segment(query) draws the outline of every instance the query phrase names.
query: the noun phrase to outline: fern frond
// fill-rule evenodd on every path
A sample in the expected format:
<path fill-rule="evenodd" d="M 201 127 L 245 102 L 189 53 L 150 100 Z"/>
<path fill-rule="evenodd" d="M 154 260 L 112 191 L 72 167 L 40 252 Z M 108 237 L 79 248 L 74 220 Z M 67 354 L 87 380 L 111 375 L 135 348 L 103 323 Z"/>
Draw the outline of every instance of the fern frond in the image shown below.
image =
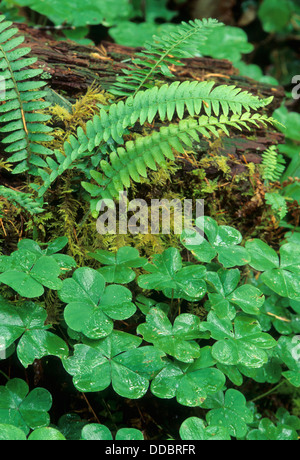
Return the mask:
<path fill-rule="evenodd" d="M 273 119 L 257 113 L 253 114 L 246 112 L 241 115 L 235 114 L 230 117 L 223 115 L 219 117 L 209 117 L 204 115 L 200 116 L 198 120 L 194 119 L 187 119 L 180 121 L 178 125 L 172 124 L 163 127 L 147 136 L 142 136 L 133 141 L 126 142 L 125 148 L 120 147 L 109 155 L 110 162 L 102 160 L 100 164 L 102 172 L 91 171 L 91 175 L 98 185 L 83 182 L 82 186 L 90 193 L 92 197 L 98 197 L 98 200 L 94 200 L 92 204 L 92 209 L 97 209 L 97 201 L 102 200 L 113 199 L 118 197 L 120 192 L 129 187 L 132 179 L 135 182 L 141 182 L 141 178 L 147 178 L 147 168 L 153 170 L 157 170 L 157 164 L 161 167 L 166 166 L 166 159 L 174 160 L 173 148 L 179 153 L 184 153 L 184 144 L 192 148 L 192 140 L 199 141 L 199 134 L 209 138 L 213 135 L 219 137 L 221 131 L 229 135 L 228 127 L 239 129 L 245 128 L 250 130 L 252 125 L 259 127 L 268 123 L 276 123 Z"/>
<path fill-rule="evenodd" d="M 262 162 L 264 169 L 262 176 L 264 180 L 272 182 L 279 181 L 286 167 L 286 163 L 284 157 L 280 154 L 279 154 L 276 146 L 272 146 L 268 148 L 264 154 L 262 154 L 263 161 Z"/>
<path fill-rule="evenodd" d="M 27 47 L 19 47 L 24 41 L 24 36 L 16 36 L 18 29 L 11 27 L 12 23 L 5 20 L 5 16 L 0 16 L 0 84 L 1 88 L 0 95 L 0 124 L 4 126 L 0 127 L 0 133 L 5 133 L 5 137 L 0 141 L 6 145 L 5 152 L 10 153 L 9 162 L 19 163 L 13 171 L 14 174 L 27 171 L 37 166 L 46 166 L 46 162 L 38 155 L 43 154 L 47 155 L 53 152 L 39 143 L 52 140 L 48 133 L 53 130 L 44 123 L 52 117 L 39 112 L 51 104 L 41 100 L 47 93 L 39 89 L 46 85 L 46 82 L 32 80 L 42 73 L 42 69 L 29 69 L 28 67 L 36 62 L 37 58 L 26 57 L 32 50 Z"/>
<path fill-rule="evenodd" d="M 77 130 L 77 138 L 72 135 L 64 144 L 64 153 L 55 150 L 55 159 L 47 156 L 46 161 L 51 171 L 50 175 L 45 169 L 40 168 L 38 172 L 44 182 L 43 186 L 38 190 L 39 197 L 43 195 L 53 182 L 68 169 L 76 168 L 85 170 L 86 165 L 85 158 L 92 157 L 92 167 L 99 166 L 93 160 L 99 162 L 103 153 L 103 143 L 109 144 L 111 140 L 120 145 L 124 144 L 123 136 L 128 128 L 132 127 L 138 121 L 142 126 L 146 121 L 150 124 L 157 115 L 161 121 L 170 121 L 176 116 L 181 120 L 187 113 L 191 116 L 199 115 L 202 109 L 207 116 L 224 114 L 226 116 L 230 113 L 240 115 L 243 110 L 250 111 L 250 109 L 256 110 L 265 106 L 271 102 L 272 98 L 262 99 L 236 87 L 223 85 L 215 86 L 214 82 L 186 81 L 182 83 L 176 81 L 170 85 L 166 84 L 159 88 L 155 87 L 145 91 L 139 91 L 136 96 L 132 96 L 123 101 L 110 105 L 107 110 L 102 108 L 99 115 L 95 115 L 93 119 L 88 121 L 86 125 L 86 133 L 80 126 Z"/>
<path fill-rule="evenodd" d="M 104 153 L 107 153 L 107 146 L 103 146 L 100 151 L 93 155 L 88 150 L 83 152 L 80 149 L 81 145 L 78 139 L 77 139 L 72 134 L 64 144 L 64 154 L 55 148 L 53 155 L 46 158 L 47 168 L 39 168 L 38 171 L 39 176 L 43 179 L 43 186 L 33 183 L 29 185 L 37 192 L 39 197 L 42 197 L 46 192 L 54 181 L 60 176 L 64 174 L 67 170 L 71 170 L 75 168 L 83 172 L 87 178 L 91 178 L 90 169 L 98 167 Z M 46 170 L 50 169 L 50 173 Z"/>
<path fill-rule="evenodd" d="M 202 109 L 207 116 L 224 114 L 226 116 L 231 112 L 235 114 L 241 114 L 243 110 L 249 111 L 250 109 L 257 110 L 266 106 L 272 101 L 273 97 L 266 99 L 261 99 L 235 86 L 217 85 L 213 82 L 186 81 L 182 83 L 176 82 L 169 85 L 165 84 L 159 88 L 155 87 L 145 91 L 139 91 L 135 96 L 131 96 L 124 101 L 120 101 L 109 106 L 108 110 L 102 108 L 99 115 L 95 115 L 93 120 L 88 121 L 85 133 L 80 126 L 77 131 L 78 141 L 73 137 L 70 142 L 72 148 L 80 154 L 86 151 L 92 152 L 102 141 L 106 142 L 111 138 L 119 144 L 124 144 L 123 136 L 127 128 L 133 126 L 138 120 L 141 126 L 146 122 L 151 123 L 158 114 L 161 121 L 172 121 L 175 114 L 180 120 L 186 115 L 185 111 L 192 117 L 200 114 Z"/>
<path fill-rule="evenodd" d="M 288 211 L 287 202 L 284 196 L 280 195 L 277 191 L 273 193 L 267 193 L 265 194 L 266 202 L 271 208 L 275 215 L 281 220 L 288 214 Z"/>
<path fill-rule="evenodd" d="M 16 206 L 20 206 L 30 213 L 31 215 L 38 214 L 44 211 L 40 203 L 36 202 L 33 198 L 31 194 L 25 193 L 18 191 L 16 191 L 4 186 L 0 186 L 0 198 L 2 197 L 11 202 Z"/>
<path fill-rule="evenodd" d="M 192 57 L 194 56 L 193 50 L 201 43 L 213 32 L 215 28 L 224 25 L 215 19 L 205 19 L 201 20 L 197 19 L 188 23 L 182 22 L 177 31 L 164 36 L 153 36 L 153 41 L 145 44 L 145 50 L 136 54 L 137 58 L 134 58 L 130 67 L 122 72 L 127 76 L 123 77 L 119 76 L 114 84 L 110 89 L 110 92 L 117 95 L 126 96 L 133 93 L 135 94 L 143 88 L 149 88 L 149 79 L 154 79 L 161 75 L 173 76 L 167 65 L 184 65 L 177 59 Z M 193 41 L 197 43 L 193 47 Z"/>

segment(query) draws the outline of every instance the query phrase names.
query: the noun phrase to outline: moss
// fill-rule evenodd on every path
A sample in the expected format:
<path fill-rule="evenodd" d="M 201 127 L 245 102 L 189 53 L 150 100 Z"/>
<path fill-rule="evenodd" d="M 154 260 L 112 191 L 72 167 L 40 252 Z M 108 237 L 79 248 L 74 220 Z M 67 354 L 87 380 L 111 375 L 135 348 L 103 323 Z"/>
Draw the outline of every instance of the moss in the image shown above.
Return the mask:
<path fill-rule="evenodd" d="M 176 161 L 167 161 L 167 168 L 160 168 L 156 171 L 149 171 L 147 179 L 142 179 L 141 184 L 133 183 L 129 191 L 128 199 L 139 198 L 144 199 L 150 204 L 151 199 L 203 199 L 205 204 L 205 214 L 213 216 L 219 223 L 237 227 L 246 238 L 261 235 L 270 241 L 276 241 L 278 228 L 269 209 L 264 204 L 264 187 L 261 181 L 260 168 L 253 163 L 245 164 L 244 160 L 226 154 L 228 140 L 222 136 L 211 140 L 203 139 L 196 143 L 193 149 L 186 149 L 182 155 L 175 152 Z M 0 222 L 0 232 L 4 227 L 6 234 L 10 236 L 10 242 L 6 243 L 10 249 L 15 247 L 20 237 L 28 237 L 44 242 L 63 235 L 69 238 L 69 254 L 74 257 L 79 265 L 84 265 L 87 261 L 87 251 L 99 248 L 115 250 L 124 245 L 131 245 L 137 247 L 146 255 L 150 255 L 154 252 L 161 252 L 168 246 L 180 247 L 178 235 L 167 235 L 99 235 L 96 230 L 96 221 L 89 215 L 89 204 L 79 185 L 84 176 L 80 171 L 70 170 L 56 180 L 54 187 L 46 193 L 47 212 L 33 217 L 28 215 L 7 202 L 0 201 L 0 212 L 3 216 Z M 48 143 L 47 147 L 63 151 L 63 144 L 71 134 L 76 134 L 77 127 L 82 126 L 99 111 L 99 105 L 106 106 L 113 97 L 95 84 L 72 105 L 71 111 L 57 105 L 50 108 L 54 130 L 52 142 Z M 145 124 L 140 132 L 131 133 L 128 138 L 133 138 L 147 133 L 154 128 Z M 234 166 L 239 168 L 237 173 L 231 173 Z M 33 181 L 39 184 L 41 179 L 37 176 Z M 0 166 L 9 168 L 9 164 L 0 164 Z M 4 233 L 2 241 L 7 240 Z M 27 186 L 27 192 L 32 190 Z"/>

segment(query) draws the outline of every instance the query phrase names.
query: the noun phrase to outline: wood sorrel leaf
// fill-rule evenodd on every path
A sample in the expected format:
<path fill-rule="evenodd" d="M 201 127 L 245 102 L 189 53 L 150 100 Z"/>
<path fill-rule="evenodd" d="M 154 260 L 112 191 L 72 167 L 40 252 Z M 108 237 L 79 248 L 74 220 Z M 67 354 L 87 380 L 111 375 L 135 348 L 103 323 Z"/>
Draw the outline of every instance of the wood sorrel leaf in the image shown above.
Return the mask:
<path fill-rule="evenodd" d="M 104 277 L 95 270 L 88 268 L 79 268 L 74 273 L 72 278 L 64 280 L 62 288 L 59 292 L 60 299 L 68 304 L 64 311 L 64 315 L 66 322 L 70 328 L 77 332 L 81 332 L 90 338 L 95 339 L 101 338 L 110 334 L 113 329 L 113 320 L 123 320 L 129 318 L 135 313 L 136 309 L 135 305 L 131 302 L 132 298 L 131 292 L 125 287 L 118 285 L 111 285 L 107 286 Z"/>
<path fill-rule="evenodd" d="M 50 410 L 52 403 L 52 398 L 49 392 L 43 388 L 36 388 L 30 392 L 28 386 L 25 381 L 16 378 L 8 381 L 6 386 L 0 386 L 0 423 L 7 423 L 15 426 L 23 430 L 25 434 L 29 433 L 30 429 L 34 429 L 49 425 L 50 418 L 48 412 Z"/>
<path fill-rule="evenodd" d="M 226 427 L 218 426 L 206 426 L 203 420 L 197 417 L 190 417 L 184 421 L 181 426 L 179 432 L 182 440 L 189 440 L 193 441 L 198 440 L 231 440 L 228 429 Z"/>
<path fill-rule="evenodd" d="M 234 322 L 234 328 L 229 320 L 216 318 L 218 317 L 212 312 L 208 314 L 207 323 L 203 323 L 203 327 L 210 331 L 213 338 L 217 340 L 212 349 L 212 354 L 215 359 L 222 364 L 231 366 L 241 364 L 250 368 L 261 368 L 268 360 L 268 355 L 265 350 L 273 349 L 276 345 L 276 341 L 269 334 L 263 333 L 261 328 L 257 322 L 250 317 L 241 315 L 237 317 Z"/>
<path fill-rule="evenodd" d="M 207 237 L 206 241 L 198 232 L 186 231 L 181 235 L 181 241 L 186 248 L 192 251 L 193 255 L 200 261 L 209 263 L 218 255 L 219 262 L 226 268 L 245 265 L 250 262 L 250 257 L 248 251 L 244 248 L 240 246 L 242 240 L 242 236 L 239 231 L 231 227 L 225 226 L 219 226 L 215 220 L 209 217 L 203 217 L 196 219 L 196 227 L 204 232 Z"/>
<path fill-rule="evenodd" d="M 207 415 L 207 420 L 209 424 L 222 427 L 227 428 L 230 434 L 231 435 L 237 438 L 242 438 L 247 432 L 248 426 L 253 420 L 253 415 L 250 409 L 247 408 L 246 404 L 246 400 L 242 393 L 233 389 L 229 389 L 226 393 L 222 400 L 218 403 L 216 408 L 212 409 Z"/>
<path fill-rule="evenodd" d="M 156 396 L 165 399 L 170 399 L 175 397 L 180 404 L 187 406 L 194 407 L 199 405 L 204 402 L 209 395 L 221 390 L 225 383 L 225 377 L 222 372 L 214 368 L 198 368 L 196 360 L 195 364 L 186 364 L 169 362 L 166 366 L 154 379 L 151 384 L 151 392 Z"/>
<path fill-rule="evenodd" d="M 204 333 L 200 331 L 200 320 L 197 316 L 188 314 L 183 314 L 176 317 L 173 326 L 163 311 L 157 308 L 152 308 L 146 318 L 146 323 L 138 325 L 137 333 L 142 335 L 145 341 L 153 343 L 155 347 L 174 357 L 180 361 L 189 363 L 200 356 L 200 347 L 194 340 L 202 337 Z"/>
<path fill-rule="evenodd" d="M 147 259 L 142 258 L 139 256 L 139 252 L 136 248 L 128 247 L 122 247 L 114 254 L 108 251 L 99 250 L 95 253 L 89 253 L 89 256 L 107 266 L 98 269 L 98 272 L 103 275 L 107 283 L 127 284 L 135 279 L 136 275 L 132 268 L 136 268 L 144 266 L 147 262 Z"/>
<path fill-rule="evenodd" d="M 81 344 L 75 345 L 74 355 L 68 358 L 63 360 L 64 367 L 73 377 L 74 385 L 81 391 L 94 392 L 103 390 L 111 384 L 116 392 L 123 397 L 135 399 L 141 398 L 147 391 L 149 386 L 149 380 L 154 375 L 161 370 L 164 365 L 162 359 L 163 353 L 149 346 L 138 348 L 142 340 L 138 337 L 119 331 L 113 331 L 107 338 L 96 341 L 86 340 L 86 345 Z"/>
<path fill-rule="evenodd" d="M 40 305 L 32 302 L 26 302 L 18 306 L 3 300 L 0 303 L 0 315 L 1 319 L 0 332 L 1 341 L 4 348 L 8 348 L 15 340 L 20 339 L 17 345 L 17 356 L 25 368 L 36 359 L 51 355 L 59 357 L 63 357 L 68 355 L 68 348 L 65 342 L 58 336 L 46 330 L 50 326 L 45 326 L 45 322 L 47 318 L 46 310 Z"/>

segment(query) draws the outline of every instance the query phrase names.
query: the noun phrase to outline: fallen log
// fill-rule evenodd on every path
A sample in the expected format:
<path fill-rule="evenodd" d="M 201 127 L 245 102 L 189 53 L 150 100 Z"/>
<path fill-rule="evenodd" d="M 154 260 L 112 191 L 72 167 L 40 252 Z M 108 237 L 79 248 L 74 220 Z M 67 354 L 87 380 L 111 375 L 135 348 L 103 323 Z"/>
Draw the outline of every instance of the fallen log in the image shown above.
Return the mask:
<path fill-rule="evenodd" d="M 81 45 L 70 40 L 57 40 L 46 31 L 30 27 L 25 24 L 18 24 L 20 31 L 26 36 L 25 44 L 31 47 L 33 55 L 38 56 L 38 62 L 32 67 L 39 67 L 43 69 L 47 76 L 48 85 L 55 91 L 61 93 L 67 98 L 73 100 L 86 91 L 94 82 L 100 85 L 103 89 L 108 90 L 115 80 L 117 75 L 122 74 L 122 68 L 126 68 L 126 63 L 140 48 L 132 48 L 109 42 L 102 42 L 95 46 Z M 269 116 L 280 106 L 285 96 L 284 89 L 280 86 L 274 86 L 258 82 L 249 78 L 239 75 L 239 71 L 228 61 L 202 57 L 204 58 L 183 59 L 184 67 L 179 66 L 174 70 L 175 78 L 180 81 L 195 79 L 201 81 L 209 79 L 219 84 L 237 85 L 241 88 L 261 97 L 274 97 L 273 102 L 265 109 Z M 283 142 L 283 135 L 271 128 L 259 130 L 257 141 L 246 142 L 239 134 L 234 134 L 234 140 L 231 148 L 227 145 L 231 153 L 250 154 L 256 155 L 258 151 L 264 150 L 271 145 Z"/>
<path fill-rule="evenodd" d="M 171 180 L 170 187 L 175 195 L 179 187 L 185 193 L 193 195 L 195 190 L 200 189 L 203 178 L 197 182 L 193 173 L 202 168 L 201 161 L 204 157 L 225 156 L 231 173 L 223 175 L 216 162 L 206 163 L 204 181 L 217 180 L 219 189 L 214 193 L 208 192 L 205 199 L 213 214 L 227 214 L 227 222 L 240 228 L 243 232 L 248 229 L 250 235 L 264 220 L 263 190 L 261 190 L 261 178 L 257 173 L 253 181 L 248 167 L 248 163 L 261 164 L 261 153 L 272 145 L 284 142 L 284 136 L 271 126 L 267 126 L 250 132 L 246 130 L 242 132 L 232 129 L 229 137 L 223 137 L 217 148 L 206 139 L 201 139 L 195 148 L 196 164 L 192 162 L 188 156 L 185 158 L 178 156 L 177 160 L 181 168 Z M 93 83 L 100 85 L 102 89 L 108 90 L 136 52 L 142 48 L 131 48 L 105 41 L 93 46 L 85 46 L 69 40 L 58 40 L 44 30 L 29 27 L 25 24 L 16 24 L 25 38 L 25 44 L 31 48 L 32 52 L 38 59 L 33 68 L 42 68 L 49 88 L 61 95 L 72 103 L 79 97 L 84 94 Z M 273 96 L 273 102 L 263 110 L 270 116 L 280 106 L 285 96 L 284 88 L 261 83 L 240 75 L 238 70 L 228 61 L 205 57 L 201 58 L 184 59 L 185 66 L 172 67 L 175 79 L 180 81 L 191 80 L 203 81 L 208 79 L 220 84 L 234 85 L 262 98 Z M 166 189 L 160 190 L 150 182 L 149 186 L 142 184 L 140 191 L 142 196 L 147 195 L 147 186 L 151 196 L 160 197 Z M 14 176 L 6 180 L 12 186 L 18 186 L 18 177 Z M 239 175 L 244 176 L 240 183 L 234 179 Z M 155 128 L 159 128 L 161 122 L 155 121 Z M 142 127 L 137 125 L 135 128 L 138 133 Z M 173 81 L 165 77 L 166 82 Z M 239 223 L 242 215 L 244 221 Z"/>
<path fill-rule="evenodd" d="M 20 31 L 26 38 L 25 44 L 31 47 L 33 54 L 37 56 L 38 60 L 34 67 L 42 67 L 49 76 L 49 85 L 52 89 L 65 92 L 67 96 L 73 97 L 84 91 L 94 82 L 100 84 L 106 91 L 115 80 L 117 75 L 122 73 L 122 68 L 126 68 L 126 60 L 130 59 L 136 51 L 140 52 L 141 48 L 132 48 L 105 41 L 95 46 L 89 46 L 81 45 L 69 40 L 58 41 L 50 34 L 39 29 L 29 27 L 25 24 L 18 24 Z M 273 102 L 268 109 L 270 113 L 280 105 L 284 97 L 284 89 L 279 86 L 273 86 L 257 82 L 246 77 L 241 77 L 238 70 L 233 67 L 232 63 L 226 60 L 220 60 L 204 57 L 206 58 L 183 59 L 185 66 L 176 68 L 174 72 L 176 79 L 181 81 L 196 79 L 200 81 L 207 79 L 212 79 L 219 83 L 239 86 L 243 89 L 263 97 L 275 96 Z"/>

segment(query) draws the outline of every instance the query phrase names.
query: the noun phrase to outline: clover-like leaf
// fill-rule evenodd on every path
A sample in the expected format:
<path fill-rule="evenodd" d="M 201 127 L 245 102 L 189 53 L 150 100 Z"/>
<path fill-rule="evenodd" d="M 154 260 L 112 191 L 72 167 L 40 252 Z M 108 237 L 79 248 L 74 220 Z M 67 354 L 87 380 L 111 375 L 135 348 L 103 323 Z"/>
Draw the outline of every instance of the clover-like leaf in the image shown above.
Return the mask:
<path fill-rule="evenodd" d="M 0 386 L 0 423 L 3 423 L 13 425 L 23 430 L 25 434 L 29 433 L 30 429 L 37 429 L 48 425 L 50 420 L 48 412 L 50 410 L 52 403 L 52 398 L 49 392 L 43 388 L 36 388 L 29 393 L 29 389 L 27 383 L 20 379 L 16 378 L 8 381 L 6 386 Z"/>
<path fill-rule="evenodd" d="M 267 382 L 271 384 L 276 384 L 281 380 L 282 370 L 282 362 L 279 358 L 275 357 L 276 349 L 270 351 L 269 355 L 270 354 L 268 362 L 259 368 L 251 368 L 241 365 L 238 366 L 238 370 L 247 377 L 252 379 L 257 382 L 262 383 Z"/>
<path fill-rule="evenodd" d="M 249 263 L 250 259 L 248 251 L 239 244 L 242 242 L 242 236 L 240 232 L 232 227 L 224 226 L 219 226 L 215 220 L 209 217 L 205 217 L 196 219 L 196 227 L 206 234 L 207 240 L 202 238 L 201 233 L 195 230 L 185 230 L 181 236 L 181 242 L 187 249 L 191 250 L 196 259 L 202 262 L 210 263 L 217 255 L 219 261 L 225 268 L 229 268 L 237 266 L 243 266 Z"/>
<path fill-rule="evenodd" d="M 293 430 L 298 431 L 300 430 L 300 418 L 295 415 L 291 415 L 285 408 L 281 407 L 276 411 L 276 415 L 277 423 L 281 425 L 286 425 L 290 426 Z"/>
<path fill-rule="evenodd" d="M 146 318 L 146 323 L 140 324 L 137 329 L 137 333 L 142 335 L 145 341 L 152 343 L 157 348 L 183 362 L 189 363 L 200 356 L 200 347 L 194 340 L 203 337 L 203 332 L 200 331 L 200 320 L 197 316 L 190 314 L 182 314 L 176 317 L 173 326 L 164 312 L 158 308 L 152 308 Z"/>
<path fill-rule="evenodd" d="M 227 365 L 219 363 L 217 363 L 217 367 L 224 375 L 228 377 L 228 378 L 233 384 L 237 386 L 241 386 L 243 383 L 243 378 L 242 374 L 237 366 L 231 365 Z"/>
<path fill-rule="evenodd" d="M 45 330 L 39 329 L 35 329 L 30 331 L 26 331 L 21 338 L 18 344 L 17 349 L 17 353 L 20 360 L 24 367 L 26 367 L 30 364 L 32 364 L 35 359 L 39 359 L 45 356 L 50 356 L 48 355 L 56 356 L 60 358 L 64 357 L 68 355 L 68 347 L 64 340 L 55 334 Z"/>
<path fill-rule="evenodd" d="M 256 315 L 260 313 L 260 310 L 265 301 L 265 298 L 260 290 L 253 285 L 247 284 L 237 287 L 240 280 L 240 272 L 238 269 L 230 270 L 224 270 L 222 269 L 217 272 L 207 272 L 206 279 L 210 293 L 208 295 L 211 307 L 216 313 L 219 318 L 225 318 L 234 319 L 237 307 L 249 314 Z"/>
<path fill-rule="evenodd" d="M 26 440 L 26 435 L 23 430 L 13 425 L 8 424 L 4 423 L 0 423 L 0 441 L 22 441 Z"/>
<path fill-rule="evenodd" d="M 104 2 L 95 2 L 92 0 L 88 0 L 83 4 L 81 0 L 65 0 L 62 2 L 58 0 L 54 0 L 46 3 L 34 0 L 20 0 L 18 5 L 29 7 L 34 11 L 47 17 L 56 25 L 61 25 L 65 23 L 67 18 L 68 24 L 76 27 L 77 28 L 84 27 L 88 25 L 95 25 L 102 24 L 108 27 L 117 24 L 121 21 L 130 19 L 134 14 L 133 6 L 126 0 L 121 0 L 117 3 L 118 8 L 113 8 L 116 6 L 115 2 L 111 0 L 107 0 Z"/>
<path fill-rule="evenodd" d="M 68 238 L 66 237 L 60 237 L 50 242 L 45 249 L 41 249 L 40 245 L 35 241 L 33 240 L 27 239 L 23 239 L 18 243 L 18 247 L 19 249 L 23 249 L 36 254 L 39 255 L 45 255 L 50 256 L 55 254 L 62 250 L 68 243 Z"/>
<path fill-rule="evenodd" d="M 258 428 L 249 432 L 247 436 L 247 440 L 254 440 L 258 441 L 265 440 L 277 441 L 298 440 L 298 436 L 297 431 L 287 425 L 282 424 L 276 425 L 270 420 L 265 418 L 260 421 Z"/>
<path fill-rule="evenodd" d="M 280 337 L 276 351 L 277 354 L 281 359 L 284 364 L 289 370 L 282 373 L 283 376 L 294 386 L 298 388 L 300 387 L 300 340 L 298 336 L 292 337 L 285 337 Z"/>
<path fill-rule="evenodd" d="M 143 267 L 147 263 L 147 259 L 142 258 L 139 256 L 139 252 L 136 248 L 128 247 L 122 247 L 115 254 L 109 251 L 99 250 L 95 253 L 89 253 L 89 256 L 107 266 L 98 269 L 98 272 L 103 275 L 107 283 L 127 284 L 135 279 L 136 275 L 132 268 L 136 268 Z"/>
<path fill-rule="evenodd" d="M 78 414 L 72 413 L 67 413 L 60 417 L 57 424 L 57 427 L 64 437 L 68 440 L 79 440 L 81 436 L 81 432 L 83 427 L 89 422 L 81 418 Z"/>
<path fill-rule="evenodd" d="M 277 253 L 265 243 L 259 240 L 255 239 L 247 242 L 246 247 L 251 256 L 251 260 L 250 264 L 255 270 L 263 272 L 260 277 L 261 281 L 266 284 L 269 288 L 282 297 L 286 297 L 296 301 L 300 301 L 300 250 L 299 246 L 293 243 L 288 243 L 281 246 L 280 251 L 280 261 Z"/>
<path fill-rule="evenodd" d="M 114 440 L 110 430 L 104 425 L 93 423 L 84 426 L 81 433 L 81 439 L 84 440 L 91 441 L 93 440 L 110 441 Z"/>
<path fill-rule="evenodd" d="M 300 314 L 300 301 L 295 301 L 291 300 L 290 303 L 290 305 L 294 311 L 298 314 Z"/>
<path fill-rule="evenodd" d="M 185 248 L 192 252 L 192 253 L 196 259 L 202 262 L 210 263 L 217 255 L 217 252 L 213 246 L 204 238 L 200 232 L 195 229 L 194 230 L 190 229 L 185 229 L 181 235 L 181 242 Z"/>
<path fill-rule="evenodd" d="M 170 305 L 166 303 L 158 302 L 156 300 L 146 297 L 142 295 L 138 295 L 136 298 L 136 302 L 135 302 L 138 307 L 144 315 L 147 315 L 153 307 L 161 309 L 164 313 L 168 314 L 170 309 Z"/>
<path fill-rule="evenodd" d="M 14 341 L 20 338 L 17 347 L 17 356 L 25 368 L 36 359 L 49 355 L 61 357 L 68 355 L 68 348 L 66 344 L 61 338 L 47 330 L 50 326 L 45 326 L 45 322 L 47 318 L 46 310 L 40 305 L 32 302 L 25 302 L 21 305 L 11 304 L 4 300 L 0 301 L 0 315 L 1 319 L 0 332 L 1 341 L 4 348 L 8 348 Z"/>
<path fill-rule="evenodd" d="M 261 21 L 264 31 L 270 33 L 280 32 L 287 28 L 293 14 L 294 5 L 287 0 L 284 0 L 277 5 L 275 0 L 264 0 L 260 5 L 258 11 L 258 16 Z"/>
<path fill-rule="evenodd" d="M 262 241 L 258 239 L 253 239 L 246 242 L 246 247 L 251 256 L 251 261 L 250 265 L 257 271 L 266 271 L 275 268 L 279 268 L 279 258 L 275 250 L 268 245 Z"/>
<path fill-rule="evenodd" d="M 95 270 L 88 268 L 79 268 L 74 273 L 72 278 L 64 280 L 62 288 L 59 292 L 59 296 L 61 300 L 68 304 L 64 311 L 64 315 L 66 322 L 70 328 L 77 332 L 81 332 L 88 337 L 94 339 L 98 339 L 106 336 L 110 334 L 113 328 L 113 320 L 123 320 L 129 318 L 135 313 L 136 309 L 135 305 L 131 302 L 132 298 L 132 294 L 126 287 L 118 285 L 111 285 L 107 286 L 104 277 Z"/>
<path fill-rule="evenodd" d="M 0 256 L 0 272 L 4 272 L 0 276 L 0 282 L 9 286 L 22 296 L 29 298 L 40 297 L 44 292 L 44 286 L 53 290 L 57 290 L 61 288 L 62 282 L 59 278 L 63 270 L 68 270 L 77 265 L 71 257 L 61 254 L 55 254 L 55 249 L 59 250 L 66 245 L 67 239 L 63 238 L 63 241 L 55 240 L 47 249 L 42 250 L 36 242 L 28 239 L 21 240 L 18 244 L 18 250 L 13 252 L 10 256 Z"/>
<path fill-rule="evenodd" d="M 210 331 L 212 337 L 218 341 L 212 346 L 212 354 L 215 359 L 222 364 L 231 366 L 241 364 L 250 368 L 258 368 L 263 366 L 268 360 L 268 355 L 266 351 L 276 346 L 276 341 L 269 334 L 263 333 L 261 328 L 257 321 L 250 317 L 242 315 L 235 318 L 234 327 L 229 319 L 219 319 L 215 313 L 210 312 L 206 323 L 202 323 L 202 327 Z"/>
<path fill-rule="evenodd" d="M 29 435 L 28 440 L 43 441 L 59 441 L 66 440 L 62 433 L 60 433 L 57 429 L 50 427 L 43 427 L 35 430 Z"/>
<path fill-rule="evenodd" d="M 74 355 L 68 358 L 63 360 L 64 367 L 73 377 L 74 386 L 81 391 L 88 392 L 102 391 L 111 384 L 116 392 L 123 397 L 135 399 L 141 398 L 147 391 L 149 386 L 149 379 L 163 368 L 164 364 L 161 358 L 165 355 L 153 347 L 148 346 L 137 349 L 143 339 L 120 331 L 113 331 L 107 338 L 96 341 L 86 340 L 86 344 L 81 344 L 75 345 Z"/>
<path fill-rule="evenodd" d="M 215 426 L 219 426 L 228 429 L 230 435 L 240 439 L 245 436 L 248 430 L 248 426 L 253 420 L 253 415 L 251 410 L 246 405 L 246 400 L 242 393 L 233 389 L 229 389 L 221 399 L 216 399 L 213 406 L 214 408 L 208 412 L 206 418 L 209 424 Z"/>
<path fill-rule="evenodd" d="M 190 440 L 192 441 L 197 440 L 201 441 L 208 440 L 216 440 L 214 441 L 223 440 L 231 440 L 229 433 L 228 428 L 220 426 L 206 426 L 203 420 L 197 417 L 190 417 L 181 424 L 181 426 L 179 431 L 181 440 Z"/>
<path fill-rule="evenodd" d="M 178 362 L 173 363 L 169 362 L 154 379 L 151 384 L 151 392 L 156 396 L 163 399 L 170 399 L 175 397 L 180 404 L 187 406 L 193 407 L 197 406 L 205 401 L 208 395 L 216 393 L 222 389 L 226 381 L 224 374 L 218 369 L 207 367 L 213 365 L 215 361 L 209 359 L 205 353 L 205 359 L 199 358 L 192 364 L 185 364 Z"/>
<path fill-rule="evenodd" d="M 278 294 L 283 297 L 287 297 L 294 300 L 300 300 L 300 275 L 286 270 L 280 269 L 271 270 L 262 274 L 261 279 L 268 287 Z"/>
<path fill-rule="evenodd" d="M 44 292 L 44 286 L 54 290 L 60 289 L 62 282 L 58 277 L 61 273 L 60 268 L 56 261 L 53 258 L 45 256 L 38 257 L 25 250 L 18 250 L 10 255 L 10 268 L 0 275 L 0 282 L 9 286 L 22 296 L 29 298 L 40 297 Z"/>
<path fill-rule="evenodd" d="M 199 43 L 197 48 L 201 55 L 206 55 L 218 59 L 226 59 L 234 63 L 234 65 L 242 61 L 242 55 L 249 53 L 253 50 L 253 44 L 249 42 L 247 33 L 242 28 L 226 25 L 228 26 L 218 28 L 208 39 L 205 43 Z"/>
<path fill-rule="evenodd" d="M 246 313 L 252 315 L 257 315 L 260 313 L 260 309 L 264 303 L 265 298 L 260 290 L 253 286 L 249 284 L 244 284 L 236 289 L 232 294 L 228 297 L 231 303 L 239 307 Z"/>
<path fill-rule="evenodd" d="M 115 439 L 118 441 L 122 440 L 127 441 L 140 440 L 144 440 L 144 438 L 143 434 L 140 430 L 132 428 L 122 428 L 117 431 Z"/>
<path fill-rule="evenodd" d="M 294 302 L 289 299 L 281 297 L 275 293 L 268 296 L 264 305 L 261 310 L 261 314 L 259 320 L 261 325 L 265 331 L 269 331 L 273 326 L 280 335 L 288 335 L 300 332 L 299 319 L 299 315 L 294 315 L 288 307 Z"/>
<path fill-rule="evenodd" d="M 45 255 L 50 256 L 54 259 L 55 259 L 59 266 L 62 271 L 67 271 L 73 268 L 77 265 L 74 259 L 71 257 L 65 254 L 58 254 L 58 252 L 62 250 L 67 244 L 69 240 L 65 237 L 60 237 L 55 240 L 49 243 L 46 249 L 43 251 Z"/>
<path fill-rule="evenodd" d="M 226 318 L 233 320 L 236 315 L 236 310 L 231 302 L 223 296 L 224 295 L 214 293 L 210 293 L 208 296 L 208 300 L 209 298 L 208 304 L 213 311 L 215 311 L 216 315 L 221 319 Z"/>
<path fill-rule="evenodd" d="M 152 274 L 138 276 L 138 285 L 144 289 L 149 289 L 162 290 L 165 296 L 169 298 L 182 298 L 191 301 L 196 301 L 202 299 L 206 293 L 206 284 L 204 278 L 206 271 L 205 267 L 198 265 L 194 265 L 183 267 L 180 252 L 175 248 L 168 248 L 163 254 L 155 255 L 152 264 L 149 264 L 144 268 Z"/>
<path fill-rule="evenodd" d="M 103 440 L 112 441 L 113 437 L 109 429 L 104 425 L 93 423 L 87 425 L 82 429 L 81 438 L 83 440 Z M 145 440 L 141 431 L 133 428 L 122 428 L 117 431 L 115 438 L 116 441 L 124 440 L 126 441 L 141 440 Z"/>

